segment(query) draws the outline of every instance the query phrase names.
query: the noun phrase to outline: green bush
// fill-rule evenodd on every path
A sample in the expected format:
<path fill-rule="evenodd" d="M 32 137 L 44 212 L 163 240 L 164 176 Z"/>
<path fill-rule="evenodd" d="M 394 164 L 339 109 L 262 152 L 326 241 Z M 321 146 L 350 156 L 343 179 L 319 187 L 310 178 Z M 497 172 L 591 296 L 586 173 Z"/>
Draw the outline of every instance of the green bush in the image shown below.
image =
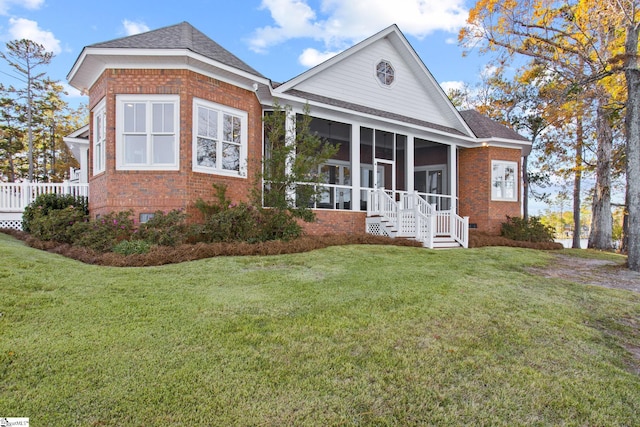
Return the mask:
<path fill-rule="evenodd" d="M 173 210 L 165 214 L 163 211 L 156 211 L 151 219 L 145 223 L 141 224 L 138 229 L 134 234 L 136 239 L 143 240 L 151 244 L 166 246 L 175 246 L 185 243 L 189 237 L 189 228 L 186 223 L 186 214 L 180 210 Z"/>
<path fill-rule="evenodd" d="M 76 223 L 85 224 L 88 220 L 88 215 L 84 213 L 84 210 L 75 206 L 69 206 L 63 209 L 54 209 L 45 214 L 40 210 L 36 210 L 29 221 L 30 234 L 34 237 L 46 241 L 54 241 L 72 244 L 75 238 L 75 232 L 73 227 Z"/>
<path fill-rule="evenodd" d="M 71 206 L 75 210 L 81 212 L 85 215 L 88 215 L 88 201 L 86 197 L 76 197 L 72 195 L 46 194 L 41 194 L 31 203 L 24 210 L 22 221 L 22 229 L 26 232 L 31 233 L 32 222 L 35 217 L 40 217 L 48 215 L 50 211 L 58 210 L 62 210 Z"/>
<path fill-rule="evenodd" d="M 554 232 L 553 228 L 540 222 L 540 218 L 533 216 L 529 217 L 527 221 L 519 217 L 511 217 L 507 216 L 507 221 L 501 225 L 501 235 L 512 240 L 534 242 L 554 242 Z"/>
<path fill-rule="evenodd" d="M 302 236 L 302 228 L 298 222 L 288 211 L 284 211 L 277 209 L 261 209 L 261 222 L 259 226 L 261 231 L 260 241 L 277 240 L 290 240 Z"/>
<path fill-rule="evenodd" d="M 200 199 L 196 202 L 196 207 L 203 215 L 205 219 L 204 224 L 197 225 L 192 228 L 194 239 L 208 243 L 219 242 L 243 241 L 252 243 L 273 240 L 288 240 L 298 237 L 302 234 L 302 228 L 298 223 L 293 213 L 288 210 L 259 208 L 247 203 L 232 203 L 226 196 L 227 186 L 214 184 L 215 200 L 209 204 Z"/>
<path fill-rule="evenodd" d="M 99 252 L 111 252 L 115 245 L 122 241 L 130 239 L 134 229 L 134 223 L 132 217 L 132 210 L 117 213 L 113 212 L 89 222 L 81 223 L 77 223 L 72 226 L 72 231 L 75 236 L 73 244 L 90 248 Z"/>
<path fill-rule="evenodd" d="M 205 221 L 214 215 L 218 214 L 222 211 L 228 209 L 232 204 L 231 200 L 226 197 L 227 186 L 223 184 L 219 184 L 213 183 L 215 200 L 210 203 L 206 202 L 202 199 L 198 199 L 195 204 L 195 206 L 202 214 L 205 220 Z"/>
<path fill-rule="evenodd" d="M 146 241 L 142 240 L 125 240 L 120 242 L 114 246 L 112 252 L 124 255 L 141 254 L 145 254 L 149 252 L 152 245 Z"/>
<path fill-rule="evenodd" d="M 233 204 L 228 207 L 210 215 L 200 229 L 200 239 L 206 242 L 224 242 L 241 241 L 254 242 L 260 240 L 259 219 L 260 215 L 257 209 L 250 205 L 242 203 L 238 205 Z"/>

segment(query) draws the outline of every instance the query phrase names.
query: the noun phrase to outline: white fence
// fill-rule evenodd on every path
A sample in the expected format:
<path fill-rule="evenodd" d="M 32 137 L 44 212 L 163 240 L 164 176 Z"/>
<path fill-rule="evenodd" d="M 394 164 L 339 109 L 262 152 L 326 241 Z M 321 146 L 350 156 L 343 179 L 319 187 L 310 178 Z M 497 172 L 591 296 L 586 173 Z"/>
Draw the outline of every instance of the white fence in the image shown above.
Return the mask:
<path fill-rule="evenodd" d="M 88 184 L 71 183 L 67 182 L 59 183 L 24 183 L 0 183 L 0 213 L 19 213 L 24 211 L 25 207 L 31 203 L 38 196 L 42 194 L 54 194 L 65 195 L 69 194 L 78 197 L 82 196 L 88 197 Z"/>

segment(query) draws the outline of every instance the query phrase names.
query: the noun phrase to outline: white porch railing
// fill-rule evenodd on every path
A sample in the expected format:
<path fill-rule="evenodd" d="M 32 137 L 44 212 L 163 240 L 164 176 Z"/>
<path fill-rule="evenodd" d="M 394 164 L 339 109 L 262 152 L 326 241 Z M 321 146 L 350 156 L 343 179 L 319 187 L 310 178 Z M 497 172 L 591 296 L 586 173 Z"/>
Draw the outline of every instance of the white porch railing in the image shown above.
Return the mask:
<path fill-rule="evenodd" d="M 35 198 L 41 194 L 50 194 L 50 193 L 63 195 L 68 194 L 78 197 L 83 196 L 88 197 L 88 184 L 71 183 L 67 182 L 61 183 L 24 183 L 0 183 L 0 212 L 23 212 L 26 206 L 30 204 Z"/>
<path fill-rule="evenodd" d="M 437 206 L 443 206 L 442 202 L 430 204 L 427 200 L 434 200 L 438 197 L 452 197 L 442 195 L 401 192 L 392 193 L 381 189 L 368 191 L 367 216 L 371 217 L 375 216 L 380 217 L 391 230 L 395 237 L 410 237 L 422 242 L 427 247 L 433 247 L 434 237 L 445 236 L 453 239 L 463 247 L 468 248 L 468 217 L 459 217 L 454 210 L 452 200 L 447 204 L 452 207 L 447 210 L 439 210 Z M 400 200 L 394 200 L 394 194 Z"/>

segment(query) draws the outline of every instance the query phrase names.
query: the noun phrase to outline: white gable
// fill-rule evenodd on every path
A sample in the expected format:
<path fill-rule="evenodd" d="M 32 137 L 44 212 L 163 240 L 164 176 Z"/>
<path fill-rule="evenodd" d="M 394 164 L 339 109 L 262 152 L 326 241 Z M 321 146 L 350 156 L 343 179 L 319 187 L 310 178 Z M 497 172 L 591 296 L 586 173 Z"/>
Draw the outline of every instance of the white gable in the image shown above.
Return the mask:
<path fill-rule="evenodd" d="M 456 129 L 465 134 L 470 132 L 454 108 L 448 101 L 434 79 L 397 30 L 393 31 L 391 27 L 384 36 L 366 41 L 344 52 L 340 55 L 284 84 L 278 91 L 293 89 L 395 114 Z M 376 75 L 376 65 L 383 60 L 389 62 L 394 70 L 394 82 L 388 86 L 381 84 Z"/>

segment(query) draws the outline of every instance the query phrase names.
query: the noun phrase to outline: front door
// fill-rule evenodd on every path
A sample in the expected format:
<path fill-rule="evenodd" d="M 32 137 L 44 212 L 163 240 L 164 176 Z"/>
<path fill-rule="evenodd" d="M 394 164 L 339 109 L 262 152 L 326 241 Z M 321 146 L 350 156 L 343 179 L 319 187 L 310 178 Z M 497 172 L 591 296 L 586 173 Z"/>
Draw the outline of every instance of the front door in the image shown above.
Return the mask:
<path fill-rule="evenodd" d="M 394 161 L 383 159 L 374 159 L 374 166 L 376 173 L 374 176 L 374 188 L 378 189 L 381 188 L 386 189 L 388 193 L 391 192 L 392 198 L 396 188 L 396 183 L 395 168 Z"/>

